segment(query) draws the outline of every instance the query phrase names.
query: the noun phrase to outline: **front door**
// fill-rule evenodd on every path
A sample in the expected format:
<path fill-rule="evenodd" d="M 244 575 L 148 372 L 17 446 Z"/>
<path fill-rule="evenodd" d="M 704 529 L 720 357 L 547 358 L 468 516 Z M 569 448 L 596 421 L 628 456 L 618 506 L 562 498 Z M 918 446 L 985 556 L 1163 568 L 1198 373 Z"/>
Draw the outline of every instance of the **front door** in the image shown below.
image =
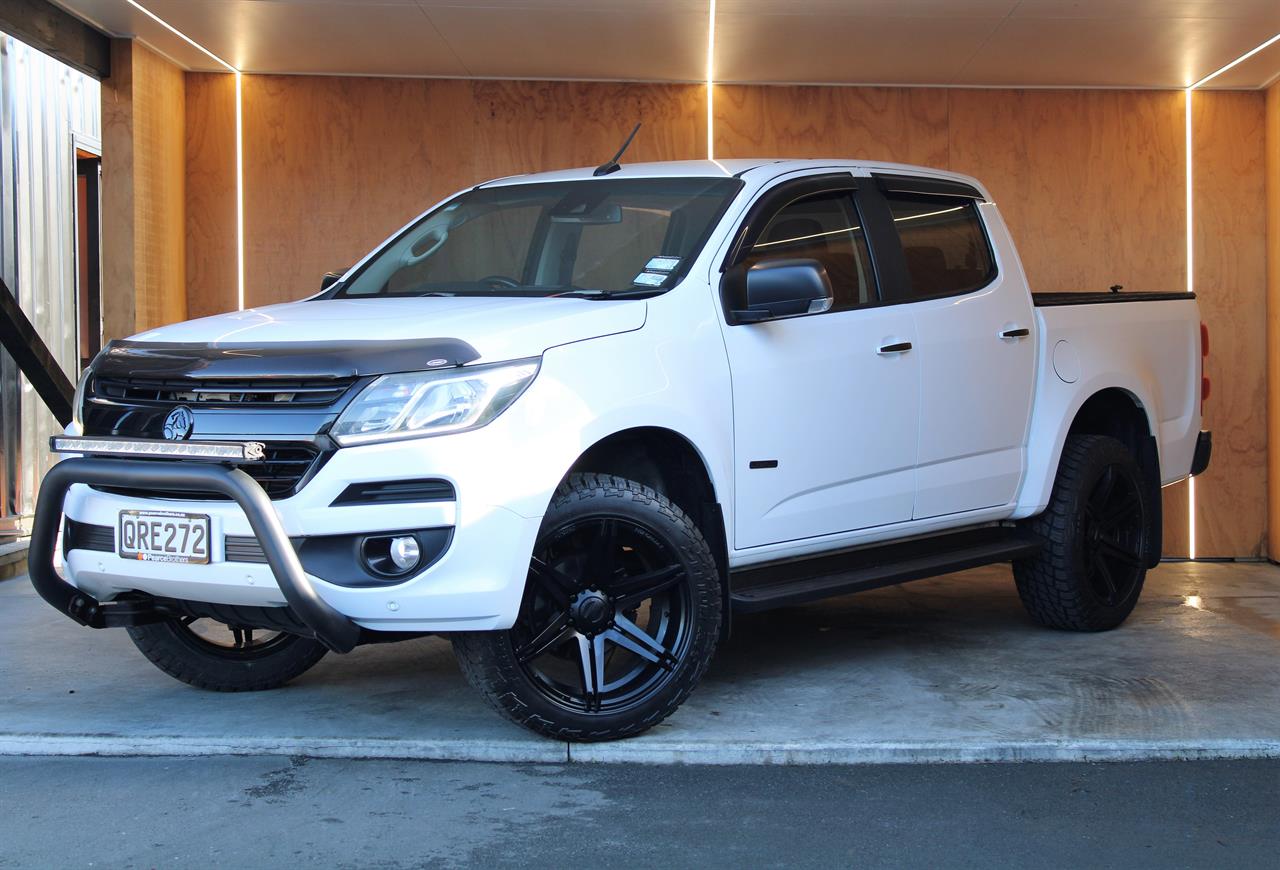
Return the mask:
<path fill-rule="evenodd" d="M 736 490 L 734 544 L 738 550 L 910 520 L 913 508 L 919 417 L 919 362 L 912 350 L 916 329 L 908 306 L 879 306 L 871 260 L 849 177 L 841 189 L 811 191 L 794 199 L 775 193 L 777 211 L 755 222 L 764 229 L 748 240 L 739 260 L 749 266 L 772 259 L 817 259 L 826 269 L 834 291 L 833 306 L 826 312 L 765 322 L 724 326 L 732 377 Z"/>

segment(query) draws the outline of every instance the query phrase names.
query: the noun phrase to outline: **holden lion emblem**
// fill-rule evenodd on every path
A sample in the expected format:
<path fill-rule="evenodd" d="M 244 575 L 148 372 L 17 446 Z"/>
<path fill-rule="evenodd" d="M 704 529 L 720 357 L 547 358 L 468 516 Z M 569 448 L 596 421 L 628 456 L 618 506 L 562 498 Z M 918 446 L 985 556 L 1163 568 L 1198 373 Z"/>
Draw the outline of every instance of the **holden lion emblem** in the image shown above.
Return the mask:
<path fill-rule="evenodd" d="M 171 411 L 165 419 L 163 427 L 163 432 L 165 439 L 175 441 L 184 440 L 189 437 L 192 431 L 194 422 L 194 415 L 190 408 L 183 406 L 178 406 Z"/>

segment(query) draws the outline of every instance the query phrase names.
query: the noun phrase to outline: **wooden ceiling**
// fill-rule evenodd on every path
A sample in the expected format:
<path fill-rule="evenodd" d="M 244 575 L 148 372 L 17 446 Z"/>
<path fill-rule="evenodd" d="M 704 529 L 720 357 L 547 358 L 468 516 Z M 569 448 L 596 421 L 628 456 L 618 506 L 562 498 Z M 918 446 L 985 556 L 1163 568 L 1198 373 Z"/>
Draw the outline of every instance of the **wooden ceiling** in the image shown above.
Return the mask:
<path fill-rule="evenodd" d="M 1280 0 L 717 0 L 715 78 L 719 82 L 1177 88 L 1193 83 L 1280 32 Z M 145 7 L 242 71 L 268 73 L 681 81 L 704 81 L 707 66 L 708 0 L 259 0 L 139 0 Z M 215 62 L 124 0 L 55 0 L 59 4 L 112 34 L 137 36 L 190 70 L 221 69 Z M 1212 88 L 1264 87 L 1280 76 L 1280 42 L 1213 81 Z"/>

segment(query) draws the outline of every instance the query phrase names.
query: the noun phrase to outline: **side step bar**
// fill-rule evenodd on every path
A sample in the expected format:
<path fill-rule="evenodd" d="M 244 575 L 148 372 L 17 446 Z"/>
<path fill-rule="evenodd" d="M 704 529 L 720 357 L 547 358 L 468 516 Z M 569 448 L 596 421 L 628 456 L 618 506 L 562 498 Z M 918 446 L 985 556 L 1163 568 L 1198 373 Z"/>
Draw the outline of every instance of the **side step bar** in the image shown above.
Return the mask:
<path fill-rule="evenodd" d="M 840 553 L 749 568 L 734 572 L 731 578 L 731 601 L 736 611 L 751 612 L 805 603 L 829 597 L 877 588 L 995 563 L 1033 556 L 1040 551 L 1041 543 L 1033 534 L 1020 529 L 998 526 L 990 526 L 926 538 L 860 548 Z"/>

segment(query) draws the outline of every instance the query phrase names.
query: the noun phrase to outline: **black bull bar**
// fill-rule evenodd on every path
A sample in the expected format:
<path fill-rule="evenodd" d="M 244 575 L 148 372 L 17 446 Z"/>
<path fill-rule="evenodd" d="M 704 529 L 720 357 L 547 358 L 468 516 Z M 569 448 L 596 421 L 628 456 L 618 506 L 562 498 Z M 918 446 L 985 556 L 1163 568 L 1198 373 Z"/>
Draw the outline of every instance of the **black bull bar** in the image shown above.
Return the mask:
<path fill-rule="evenodd" d="M 144 624 L 169 617 L 161 610 L 136 601 L 100 602 L 63 580 L 54 569 L 53 562 L 66 492 L 75 483 L 109 486 L 146 487 L 163 491 L 213 491 L 233 499 L 243 510 L 290 610 L 325 646 L 340 653 L 353 650 L 361 633 L 360 627 L 324 601 L 308 578 L 268 496 L 252 477 L 240 469 L 216 464 L 185 461 L 83 457 L 69 458 L 54 465 L 41 484 L 32 531 L 28 572 L 35 589 L 48 603 L 82 625 L 95 628 Z"/>

